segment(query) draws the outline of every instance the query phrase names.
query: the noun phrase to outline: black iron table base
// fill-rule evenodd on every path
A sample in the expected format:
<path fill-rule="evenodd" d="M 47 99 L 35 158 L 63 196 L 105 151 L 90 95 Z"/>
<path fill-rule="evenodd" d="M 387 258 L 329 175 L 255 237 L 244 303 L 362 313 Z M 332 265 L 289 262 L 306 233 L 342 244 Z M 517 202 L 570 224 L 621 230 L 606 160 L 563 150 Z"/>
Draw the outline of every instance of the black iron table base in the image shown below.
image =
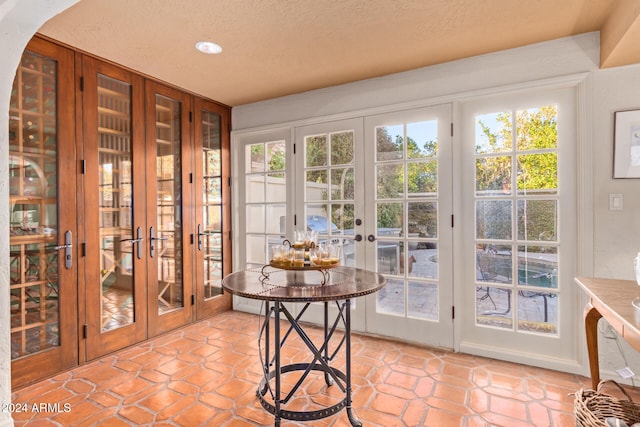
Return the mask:
<path fill-rule="evenodd" d="M 295 319 L 282 302 L 266 303 L 264 321 L 261 326 L 259 340 L 264 342 L 264 355 L 262 361 L 264 376 L 259 385 L 256 394 L 262 406 L 275 417 L 275 426 L 280 426 L 281 419 L 297 421 L 309 421 L 321 419 L 334 415 L 346 408 L 348 418 L 352 427 L 362 427 L 362 422 L 357 419 L 351 406 L 352 400 L 350 336 L 350 299 L 335 302 L 338 312 L 333 323 L 329 326 L 329 302 L 324 302 L 324 340 L 319 349 L 313 342 L 301 326 L 299 320 L 311 303 L 307 303 Z M 337 386 L 345 396 L 337 403 L 322 409 L 310 411 L 292 411 L 284 408 L 308 376 L 313 371 L 323 372 L 326 386 Z M 306 363 L 296 363 L 283 366 L 281 362 L 281 350 L 292 331 L 297 333 L 311 353 L 313 359 Z M 281 375 L 297 371 L 304 371 L 297 382 L 284 397 L 281 385 Z M 329 364 L 344 346 L 346 362 L 345 373 Z M 344 326 L 344 335 L 333 352 L 329 355 L 329 345 L 336 329 L 340 325 Z M 280 323 L 282 314 L 289 321 L 289 328 L 282 338 Z M 275 346 L 272 356 L 270 348 L 270 335 L 273 328 Z"/>
<path fill-rule="evenodd" d="M 263 376 L 256 393 L 257 397 L 264 409 L 274 416 L 275 427 L 280 426 L 282 419 L 302 422 L 322 419 L 346 410 L 351 427 L 361 427 L 362 423 L 354 414 L 352 406 L 351 357 L 351 301 L 355 298 L 375 293 L 387 285 L 384 275 L 362 269 L 344 266 L 333 266 L 330 274 L 317 268 L 298 268 L 284 269 L 270 265 L 231 273 L 223 279 L 222 284 L 224 290 L 237 296 L 263 301 L 264 315 L 261 319 L 258 341 L 260 360 Z M 304 390 L 300 387 L 313 372 L 313 380 L 322 375 L 326 386 L 339 389 L 328 397 L 333 400 L 335 394 L 339 397 L 323 406 L 316 401 L 308 411 L 293 411 L 298 401 L 290 402 L 295 394 L 304 399 Z M 316 345 L 302 325 L 301 318 L 313 302 L 324 304 L 324 334 L 315 341 L 323 343 Z M 283 365 L 281 356 L 283 348 L 292 334 L 303 341 L 309 361 Z M 282 375 L 299 375 L 297 382 L 284 393 L 282 385 Z M 297 315 L 293 316 L 284 303 L 304 304 Z M 344 371 L 336 368 L 335 357 L 344 354 Z M 330 304 L 335 318 L 329 319 Z M 281 319 L 283 325 L 288 324 L 286 331 L 281 331 Z M 335 334 L 339 327 L 344 333 Z"/>

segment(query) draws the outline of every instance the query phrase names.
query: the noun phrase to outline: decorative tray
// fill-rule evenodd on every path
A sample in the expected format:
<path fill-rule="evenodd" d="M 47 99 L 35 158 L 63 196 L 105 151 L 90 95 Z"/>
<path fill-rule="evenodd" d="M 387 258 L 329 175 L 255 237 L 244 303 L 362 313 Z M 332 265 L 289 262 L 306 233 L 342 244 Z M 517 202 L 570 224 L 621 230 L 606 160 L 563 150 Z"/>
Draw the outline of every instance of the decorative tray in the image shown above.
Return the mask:
<path fill-rule="evenodd" d="M 300 267 L 292 266 L 286 266 L 280 263 L 275 263 L 271 261 L 268 265 L 272 267 L 284 270 L 304 271 L 308 271 L 325 270 L 332 269 L 340 266 L 340 264 L 336 263 L 324 265 L 312 265 L 308 262 L 305 262 L 304 266 Z"/>

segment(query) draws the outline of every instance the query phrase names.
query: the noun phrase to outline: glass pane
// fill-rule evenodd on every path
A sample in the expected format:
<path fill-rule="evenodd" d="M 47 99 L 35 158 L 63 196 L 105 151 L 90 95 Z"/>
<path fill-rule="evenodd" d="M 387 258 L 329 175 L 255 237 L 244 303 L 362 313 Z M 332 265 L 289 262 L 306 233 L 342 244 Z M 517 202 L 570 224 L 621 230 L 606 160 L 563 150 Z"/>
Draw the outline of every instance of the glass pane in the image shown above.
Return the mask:
<path fill-rule="evenodd" d="M 354 179 L 354 170 L 353 166 L 348 168 L 335 168 L 331 169 L 331 200 L 354 200 L 355 196 Z M 308 172 L 306 176 L 310 176 Z"/>
<path fill-rule="evenodd" d="M 204 213 L 203 216 L 203 229 L 206 231 L 213 231 L 220 232 L 221 230 L 222 223 L 221 219 L 222 209 L 221 205 L 213 204 L 215 205 L 203 206 Z"/>
<path fill-rule="evenodd" d="M 381 241 L 376 241 L 377 253 L 377 267 L 376 271 L 379 273 L 388 274 L 404 274 L 401 270 L 401 255 L 400 243 L 396 241 Z"/>
<path fill-rule="evenodd" d="M 518 210 L 517 215 L 518 239 L 522 240 L 545 241 L 557 241 L 557 235 L 558 216 L 557 205 L 557 200 L 518 200 L 517 203 Z"/>
<path fill-rule="evenodd" d="M 511 239 L 512 235 L 512 200 L 476 200 L 476 237 L 479 239 Z"/>
<path fill-rule="evenodd" d="M 221 148 L 221 115 L 205 110 L 201 110 L 202 123 L 202 142 L 205 153 L 210 151 L 219 152 Z M 212 169 L 212 173 L 210 174 L 220 175 L 220 163 L 217 161 L 217 167 Z"/>
<path fill-rule="evenodd" d="M 392 164 L 390 165 L 376 165 L 376 184 L 377 182 L 376 191 L 377 189 L 376 196 L 378 199 L 389 198 L 400 198 L 404 193 L 404 164 Z"/>
<path fill-rule="evenodd" d="M 305 138 L 306 167 L 327 166 L 327 140 L 326 135 L 319 135 L 317 136 L 309 136 Z"/>
<path fill-rule="evenodd" d="M 532 291 L 519 291 L 517 300 L 518 306 L 518 330 L 523 331 L 547 334 L 557 334 L 558 330 L 558 295 L 553 293 L 538 292 Z"/>
<path fill-rule="evenodd" d="M 331 217 L 332 223 L 336 225 L 336 229 L 332 230 L 332 234 L 340 234 L 353 236 L 354 232 L 355 210 L 354 204 L 331 204 Z"/>
<path fill-rule="evenodd" d="M 437 196 L 438 186 L 438 165 L 437 161 L 424 161 L 420 162 L 415 162 L 407 163 L 407 189 L 409 197 L 422 196 Z"/>
<path fill-rule="evenodd" d="M 348 131 L 331 134 L 331 165 L 345 165 L 353 163 L 353 158 L 354 136 L 353 131 Z"/>
<path fill-rule="evenodd" d="M 327 200 L 328 196 L 328 177 L 326 170 L 313 170 L 309 171 L 306 171 L 306 175 L 305 196 L 307 201 L 316 201 Z"/>
<path fill-rule="evenodd" d="M 132 184 L 131 109 L 131 88 L 129 84 L 98 74 L 99 118 L 98 134 L 99 138 L 98 154 L 99 158 L 99 197 L 102 307 L 102 330 L 106 331 L 130 324 L 134 321 L 133 298 L 133 246 L 129 240 L 133 238 L 132 231 Z"/>
<path fill-rule="evenodd" d="M 528 246 L 518 246 L 518 281 L 520 285 L 557 289 L 558 287 L 558 262 L 557 247 L 549 246 L 538 246 L 528 245 Z"/>
<path fill-rule="evenodd" d="M 284 224 L 286 211 L 286 205 L 268 204 L 265 205 L 266 213 L 266 232 L 270 234 L 279 234 L 285 232 L 285 228 Z"/>
<path fill-rule="evenodd" d="M 267 242 L 266 238 L 264 234 L 247 234 L 246 239 L 246 261 L 248 265 L 254 264 L 262 266 L 267 263 Z"/>
<path fill-rule="evenodd" d="M 553 149 L 557 148 L 557 106 L 547 106 L 543 107 L 535 108 L 517 111 L 516 115 L 517 119 L 516 126 L 517 132 L 516 136 L 517 148 L 520 151 L 546 149 Z"/>
<path fill-rule="evenodd" d="M 182 190 L 181 149 L 181 106 L 178 101 L 156 94 L 156 165 L 157 187 L 157 243 L 156 247 L 158 260 L 158 314 L 162 314 L 184 306 L 182 274 L 182 221 L 181 217 L 182 211 L 181 194 Z"/>
<path fill-rule="evenodd" d="M 265 205 L 246 205 L 246 229 L 248 233 L 265 233 Z"/>
<path fill-rule="evenodd" d="M 330 218 L 327 214 L 329 207 L 323 204 L 321 205 L 306 205 L 306 225 L 308 230 L 317 232 L 321 235 L 326 235 L 330 233 L 334 234 L 338 232 L 338 227 Z"/>
<path fill-rule="evenodd" d="M 437 321 L 439 317 L 438 285 L 434 283 L 413 281 L 409 281 L 408 286 L 408 316 L 423 319 Z"/>
<path fill-rule="evenodd" d="M 404 142 L 404 138 L 403 125 L 396 125 L 394 126 L 376 127 L 376 161 L 383 161 L 401 159 L 403 158 Z"/>
<path fill-rule="evenodd" d="M 204 191 L 203 196 L 203 204 L 206 206 L 212 204 L 220 204 L 222 199 L 221 180 L 219 177 L 211 177 L 203 176 L 203 187 Z"/>
<path fill-rule="evenodd" d="M 284 171 L 286 166 L 285 147 L 282 141 L 266 143 L 266 151 L 267 171 Z"/>
<path fill-rule="evenodd" d="M 219 177 L 221 174 L 221 166 L 220 151 L 211 149 L 203 148 L 203 176 L 208 178 L 215 177 Z"/>
<path fill-rule="evenodd" d="M 378 236 L 391 236 L 398 237 L 403 234 L 403 203 L 377 203 L 377 227 L 376 232 Z"/>
<path fill-rule="evenodd" d="M 377 301 L 377 306 L 376 310 L 378 313 L 393 314 L 404 316 L 405 312 L 405 288 L 403 280 L 392 279 L 388 279 L 386 286 L 376 293 Z"/>
<path fill-rule="evenodd" d="M 438 227 L 437 220 L 437 212 L 438 206 L 437 202 L 408 202 L 408 237 L 418 237 L 437 238 Z"/>
<path fill-rule="evenodd" d="M 401 260 L 400 267 L 400 273 L 407 271 L 408 276 L 417 278 L 438 279 L 439 275 L 438 268 L 438 247 L 436 242 L 416 241 L 410 241 L 408 244 L 409 249 L 407 258 L 405 259 L 403 250 L 400 255 Z"/>
<path fill-rule="evenodd" d="M 549 153 L 521 155 L 517 156 L 517 161 L 518 173 L 517 178 L 518 192 L 526 194 L 542 193 L 545 194 L 555 194 L 558 188 L 557 165 L 557 152 Z"/>
<path fill-rule="evenodd" d="M 513 283 L 513 261 L 511 247 L 510 245 L 478 245 L 476 252 L 476 264 L 477 280 L 481 282 L 508 283 Z"/>
<path fill-rule="evenodd" d="M 254 173 L 263 172 L 266 170 L 265 165 L 265 148 L 263 143 L 257 144 L 247 145 L 245 149 L 245 173 Z"/>
<path fill-rule="evenodd" d="M 504 152 L 512 150 L 512 116 L 510 111 L 505 112 L 489 113 L 475 116 L 476 130 L 476 153 L 479 154 Z"/>
<path fill-rule="evenodd" d="M 424 158 L 435 157 L 437 154 L 437 128 L 438 124 L 437 120 L 432 120 L 423 122 L 409 123 L 407 125 L 407 150 L 408 158 Z"/>
<path fill-rule="evenodd" d="M 476 286 L 476 324 L 481 325 L 490 326 L 498 328 L 513 329 L 512 296 L 512 291 L 509 289 L 487 286 Z"/>
<path fill-rule="evenodd" d="M 246 183 L 245 194 L 246 202 L 251 203 L 259 203 L 265 201 L 265 184 L 266 176 L 263 174 L 254 174 L 246 176 Z"/>
<path fill-rule="evenodd" d="M 286 185 L 285 176 L 284 172 L 278 172 L 276 173 L 271 173 L 266 175 L 266 201 L 273 202 L 286 202 Z"/>
<path fill-rule="evenodd" d="M 204 264 L 205 263 L 204 270 L 205 274 L 204 281 L 204 299 L 209 299 L 222 294 L 222 262 L 214 260 L 213 258 L 209 258 L 205 256 Z"/>
<path fill-rule="evenodd" d="M 494 196 L 498 195 L 507 196 L 511 194 L 511 156 L 494 156 L 492 157 L 483 157 L 476 159 L 476 196 Z"/>

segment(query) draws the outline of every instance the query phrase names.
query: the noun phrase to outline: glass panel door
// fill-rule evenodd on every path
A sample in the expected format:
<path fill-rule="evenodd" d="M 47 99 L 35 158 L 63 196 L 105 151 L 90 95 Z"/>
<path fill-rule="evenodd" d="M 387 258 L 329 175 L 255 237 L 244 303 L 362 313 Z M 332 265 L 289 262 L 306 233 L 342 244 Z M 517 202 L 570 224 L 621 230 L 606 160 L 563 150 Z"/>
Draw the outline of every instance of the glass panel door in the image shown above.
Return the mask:
<path fill-rule="evenodd" d="M 132 188 L 133 184 L 131 139 L 131 84 L 98 74 L 99 121 L 98 164 L 99 176 L 98 195 L 99 199 L 98 212 L 100 224 L 100 251 L 101 331 L 106 332 L 134 323 L 134 304 L 133 261 L 139 244 L 134 242 L 135 232 L 133 226 L 133 209 Z"/>
<path fill-rule="evenodd" d="M 370 149 L 365 150 L 366 190 L 372 201 L 367 204 L 367 266 L 387 276 L 387 286 L 367 299 L 367 331 L 439 347 L 453 348 L 453 254 L 451 217 L 452 209 L 452 149 L 450 129 L 451 117 L 450 104 L 422 109 L 404 111 L 365 118 L 365 143 Z"/>
<path fill-rule="evenodd" d="M 73 109 L 64 110 L 73 103 L 73 83 L 64 77 L 73 68 L 73 55 L 70 51 L 36 40 L 31 42 L 24 53 L 15 78 L 10 101 L 9 144 L 10 258 L 9 262 L 12 375 L 12 386 L 19 386 L 70 367 L 77 363 L 76 303 L 77 271 L 74 141 L 73 130 Z M 64 207 L 59 209 L 59 201 L 64 201 Z"/>
<path fill-rule="evenodd" d="M 144 285 L 146 262 L 144 183 L 144 135 L 142 78 L 88 57 L 84 57 L 82 62 L 85 84 L 83 102 L 85 170 L 84 188 L 86 252 L 85 279 L 87 334 L 86 356 L 91 359 L 142 340 L 146 338 L 146 289 Z"/>
<path fill-rule="evenodd" d="M 192 165 L 190 160 L 191 150 L 191 136 L 189 116 L 190 108 L 190 97 L 184 93 L 147 80 L 146 87 L 147 135 L 146 165 L 147 245 L 149 305 L 149 336 L 184 325 L 192 320 L 192 245 L 190 241 L 192 218 L 184 214 L 183 204 L 191 199 L 190 184 Z"/>
<path fill-rule="evenodd" d="M 364 183 L 362 168 L 362 122 L 360 118 L 315 125 L 303 126 L 295 129 L 296 152 L 296 182 L 303 184 L 296 186 L 297 213 L 296 230 L 316 231 L 319 244 L 328 243 L 339 248 L 339 258 L 342 265 L 363 268 L 364 260 L 362 236 L 363 232 L 365 195 L 362 190 Z M 352 329 L 357 330 L 365 330 L 364 299 L 357 299 L 351 302 L 352 312 Z M 323 304 L 317 303 L 309 307 L 302 318 L 307 321 L 321 322 L 324 317 Z M 330 311 L 336 311 L 335 305 L 330 305 Z M 322 276 L 316 272 L 319 281 Z"/>
<path fill-rule="evenodd" d="M 225 203 L 222 193 L 227 191 L 229 179 L 228 167 L 229 157 L 229 144 L 227 126 L 229 120 L 227 110 L 215 104 L 198 98 L 195 103 L 195 124 L 194 128 L 195 138 L 195 170 L 196 234 L 196 302 L 198 319 L 210 316 L 223 309 L 231 308 L 231 296 L 223 293 L 221 284 L 224 273 L 231 272 L 230 257 L 223 257 L 223 250 L 229 240 L 229 227 L 224 228 L 223 218 L 230 218 L 229 203 Z"/>
<path fill-rule="evenodd" d="M 234 148 L 238 154 L 233 166 L 237 172 L 238 180 L 234 194 L 238 198 L 241 208 L 235 217 L 234 235 L 241 239 L 234 247 L 238 249 L 234 251 L 234 268 L 238 269 L 261 268 L 271 260 L 271 247 L 282 244 L 288 232 L 293 230 L 293 216 L 288 213 L 292 211 L 288 204 L 292 201 L 290 175 L 292 160 L 292 151 L 291 132 L 286 129 L 247 135 L 239 135 L 238 146 Z M 234 308 L 258 313 L 261 309 L 260 301 L 237 297 L 234 300 Z"/>
<path fill-rule="evenodd" d="M 573 329 L 562 330 L 573 322 L 568 318 L 573 297 L 571 289 L 561 283 L 572 284 L 573 270 L 572 255 L 575 232 L 567 221 L 575 211 L 573 174 L 575 122 L 570 89 L 512 96 L 490 101 L 473 103 L 465 106 L 465 120 L 470 126 L 466 135 L 466 171 L 473 171 L 466 198 L 475 208 L 467 212 L 473 217 L 473 265 L 469 265 L 469 271 L 475 271 L 475 277 L 467 277 L 475 286 L 466 288 L 465 298 L 475 310 L 465 312 L 463 339 L 470 343 L 482 340 L 482 346 L 502 347 L 505 354 L 510 351 L 558 357 L 562 354 L 572 359 L 575 346 L 566 336 Z"/>

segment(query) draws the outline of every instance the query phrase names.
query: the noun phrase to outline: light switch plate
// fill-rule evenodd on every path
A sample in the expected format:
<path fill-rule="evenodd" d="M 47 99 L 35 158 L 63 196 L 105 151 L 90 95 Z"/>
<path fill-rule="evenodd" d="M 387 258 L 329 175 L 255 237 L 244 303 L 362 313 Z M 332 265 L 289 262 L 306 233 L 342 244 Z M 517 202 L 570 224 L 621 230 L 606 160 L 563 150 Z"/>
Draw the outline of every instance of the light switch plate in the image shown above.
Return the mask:
<path fill-rule="evenodd" d="M 609 197 L 609 210 L 612 211 L 622 211 L 623 209 L 623 195 L 621 194 L 611 194 L 610 192 Z"/>

